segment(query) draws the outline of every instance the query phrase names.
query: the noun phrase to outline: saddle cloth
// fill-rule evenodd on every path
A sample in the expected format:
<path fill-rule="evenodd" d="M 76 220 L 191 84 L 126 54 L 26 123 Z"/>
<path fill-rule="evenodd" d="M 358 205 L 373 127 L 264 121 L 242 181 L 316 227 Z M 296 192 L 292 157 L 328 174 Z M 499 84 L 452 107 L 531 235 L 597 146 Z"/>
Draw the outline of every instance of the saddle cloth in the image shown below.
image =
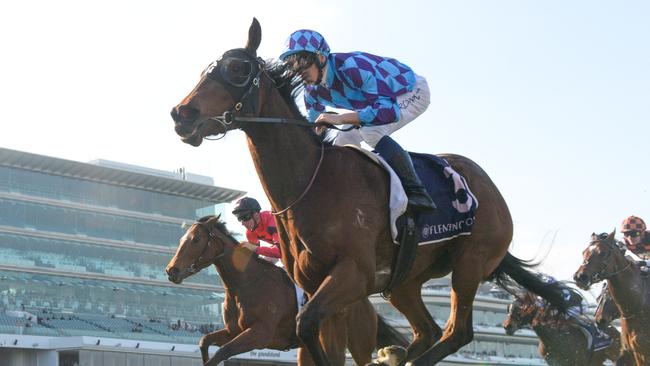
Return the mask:
<path fill-rule="evenodd" d="M 438 209 L 433 214 L 420 215 L 418 219 L 419 236 L 418 241 L 419 245 L 433 244 L 463 235 L 470 235 L 475 219 L 475 211 L 478 206 L 478 200 L 471 192 L 464 178 L 455 171 L 446 160 L 435 155 L 415 153 L 410 152 L 414 167 L 430 196 L 436 204 Z M 353 145 L 344 145 L 362 153 L 385 168 L 390 176 L 390 216 L 392 237 L 396 244 L 398 235 L 398 218 L 406 212 L 408 200 L 400 180 L 386 161 L 380 156 L 369 151 Z"/>

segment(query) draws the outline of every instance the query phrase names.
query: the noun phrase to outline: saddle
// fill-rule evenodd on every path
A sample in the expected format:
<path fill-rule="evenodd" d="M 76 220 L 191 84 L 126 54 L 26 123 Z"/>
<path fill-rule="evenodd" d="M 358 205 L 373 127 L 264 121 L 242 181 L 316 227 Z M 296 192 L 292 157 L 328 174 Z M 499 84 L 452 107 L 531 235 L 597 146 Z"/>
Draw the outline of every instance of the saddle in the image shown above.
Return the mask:
<path fill-rule="evenodd" d="M 475 219 L 475 211 L 478 206 L 478 200 L 471 192 L 465 178 L 458 174 L 445 159 L 435 155 L 415 153 L 409 152 L 417 174 L 428 192 L 438 207 L 435 212 L 428 214 L 417 213 L 407 209 L 407 197 L 399 180 L 388 164 L 379 156 L 354 145 L 346 145 L 365 156 L 386 169 L 391 177 L 391 189 L 390 202 L 391 226 L 393 238 L 396 244 L 390 283 L 382 293 L 383 297 L 389 297 L 392 288 L 404 280 L 412 265 L 419 245 L 437 244 L 464 235 L 470 235 Z"/>

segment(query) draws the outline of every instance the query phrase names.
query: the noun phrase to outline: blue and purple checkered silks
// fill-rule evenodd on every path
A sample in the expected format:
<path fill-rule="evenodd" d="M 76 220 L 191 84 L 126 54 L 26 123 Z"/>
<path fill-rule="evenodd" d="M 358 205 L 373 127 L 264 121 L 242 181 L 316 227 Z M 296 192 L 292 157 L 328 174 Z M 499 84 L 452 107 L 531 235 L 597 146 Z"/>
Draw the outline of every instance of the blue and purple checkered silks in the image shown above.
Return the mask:
<path fill-rule="evenodd" d="M 326 57 L 330 54 L 330 48 L 322 35 L 315 31 L 306 29 L 293 32 L 286 41 L 284 49 L 279 58 L 283 61 L 292 54 L 304 51 L 320 54 Z"/>
<path fill-rule="evenodd" d="M 416 79 L 415 73 L 407 66 L 394 59 L 360 52 L 350 53 L 332 53 L 328 58 L 325 79 L 321 85 L 307 85 L 305 92 L 305 103 L 308 113 L 308 120 L 313 121 L 324 111 L 326 106 L 356 111 L 363 126 L 374 125 L 381 125 L 398 121 L 400 117 L 400 112 L 396 97 L 413 90 Z"/>

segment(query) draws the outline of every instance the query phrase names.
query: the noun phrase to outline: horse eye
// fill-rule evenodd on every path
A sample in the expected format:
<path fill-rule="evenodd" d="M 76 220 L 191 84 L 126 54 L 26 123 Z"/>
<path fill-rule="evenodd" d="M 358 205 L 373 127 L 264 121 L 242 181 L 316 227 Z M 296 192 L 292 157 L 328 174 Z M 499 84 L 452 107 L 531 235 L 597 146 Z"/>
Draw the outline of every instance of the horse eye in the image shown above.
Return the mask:
<path fill-rule="evenodd" d="M 200 239 L 200 235 L 195 235 L 192 240 L 193 245 L 194 244 L 198 244 L 199 243 L 201 238 Z"/>
<path fill-rule="evenodd" d="M 233 60 L 232 62 L 228 63 L 227 68 L 228 75 L 229 74 L 235 76 L 248 76 L 251 70 L 251 66 L 249 62 L 244 61 L 240 60 Z"/>

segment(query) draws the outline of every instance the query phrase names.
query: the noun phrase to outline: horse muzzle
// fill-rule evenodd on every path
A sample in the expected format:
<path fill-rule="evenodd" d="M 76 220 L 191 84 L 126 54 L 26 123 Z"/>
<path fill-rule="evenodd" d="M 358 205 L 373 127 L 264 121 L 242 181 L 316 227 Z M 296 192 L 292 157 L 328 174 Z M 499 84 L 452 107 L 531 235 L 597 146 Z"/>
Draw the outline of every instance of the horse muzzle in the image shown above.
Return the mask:
<path fill-rule="evenodd" d="M 166 274 L 167 273 L 169 281 L 176 284 L 181 284 L 184 278 L 184 277 L 181 276 L 181 272 L 179 268 L 175 267 L 170 267 L 165 269 Z"/>
<path fill-rule="evenodd" d="M 574 275 L 574 280 L 575 282 L 578 287 L 584 290 L 588 290 L 590 287 L 592 283 L 592 279 L 588 275 L 583 272 L 579 272 Z"/>

